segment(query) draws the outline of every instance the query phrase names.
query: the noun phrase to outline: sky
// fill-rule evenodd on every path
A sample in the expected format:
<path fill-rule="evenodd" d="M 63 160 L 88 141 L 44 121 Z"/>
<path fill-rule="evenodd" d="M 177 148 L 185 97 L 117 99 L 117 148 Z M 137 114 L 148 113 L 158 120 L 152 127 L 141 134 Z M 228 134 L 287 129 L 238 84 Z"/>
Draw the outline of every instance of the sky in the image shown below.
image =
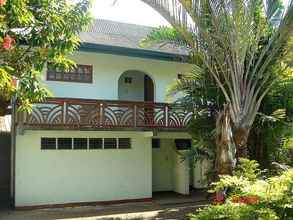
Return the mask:
<path fill-rule="evenodd" d="M 99 18 L 121 22 L 137 24 L 155 27 L 162 26 L 170 26 L 169 24 L 162 16 L 149 6 L 139 0 L 93 0 L 93 4 L 92 13 L 95 18 Z M 286 6 L 289 0 L 283 0 Z M 115 4 L 112 3 L 115 2 Z"/>
<path fill-rule="evenodd" d="M 115 4 L 113 5 L 114 0 L 93 0 L 93 5 L 92 12 L 95 18 L 99 18 L 127 23 L 131 23 L 155 27 L 169 25 L 167 21 L 153 9 L 144 3 L 139 0 L 117 0 Z"/>

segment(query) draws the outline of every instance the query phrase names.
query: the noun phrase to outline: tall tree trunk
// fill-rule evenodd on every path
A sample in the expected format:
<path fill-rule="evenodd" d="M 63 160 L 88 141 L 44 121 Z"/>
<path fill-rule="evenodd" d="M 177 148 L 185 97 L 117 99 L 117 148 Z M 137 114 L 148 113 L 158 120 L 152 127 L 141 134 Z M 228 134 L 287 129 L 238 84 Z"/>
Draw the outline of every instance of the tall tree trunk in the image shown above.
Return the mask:
<path fill-rule="evenodd" d="M 227 104 L 228 105 L 224 105 L 224 109 L 223 111 L 219 113 L 216 124 L 216 148 L 217 146 L 216 153 L 216 166 L 217 174 L 219 175 L 228 174 L 232 174 L 233 169 L 235 168 L 236 162 L 235 156 L 236 152 L 236 147 L 233 138 L 232 128 L 231 124 L 231 120 L 229 112 L 229 105 Z"/>
<path fill-rule="evenodd" d="M 248 152 L 247 143 L 250 130 L 250 128 L 240 125 L 240 126 L 234 128 L 233 131 L 233 138 L 236 148 L 236 156 L 237 160 L 241 157 L 248 158 Z"/>
<path fill-rule="evenodd" d="M 248 151 L 247 144 L 250 128 L 246 127 L 242 125 L 235 126 L 232 121 L 230 115 L 230 105 L 226 104 L 223 111 L 219 113 L 217 120 L 216 127 L 217 134 L 216 141 L 217 148 L 216 157 L 216 167 L 218 175 L 227 174 L 231 174 L 237 163 L 240 157 L 248 157 Z"/>

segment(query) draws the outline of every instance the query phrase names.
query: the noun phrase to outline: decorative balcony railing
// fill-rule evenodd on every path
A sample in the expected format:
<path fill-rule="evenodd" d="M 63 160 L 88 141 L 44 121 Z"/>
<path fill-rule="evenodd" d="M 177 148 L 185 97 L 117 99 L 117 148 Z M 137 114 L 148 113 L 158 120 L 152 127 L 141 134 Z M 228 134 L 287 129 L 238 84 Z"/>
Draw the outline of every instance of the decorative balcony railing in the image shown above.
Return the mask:
<path fill-rule="evenodd" d="M 57 128 L 86 129 L 99 130 L 117 128 L 129 128 L 136 129 L 140 128 L 153 129 L 185 129 L 192 117 L 192 113 L 186 110 L 181 106 L 179 105 L 163 103 L 141 102 L 98 100 L 54 98 L 50 98 L 43 102 L 34 104 L 32 113 L 22 115 L 17 121 L 25 127 L 42 129 L 43 128 Z"/>

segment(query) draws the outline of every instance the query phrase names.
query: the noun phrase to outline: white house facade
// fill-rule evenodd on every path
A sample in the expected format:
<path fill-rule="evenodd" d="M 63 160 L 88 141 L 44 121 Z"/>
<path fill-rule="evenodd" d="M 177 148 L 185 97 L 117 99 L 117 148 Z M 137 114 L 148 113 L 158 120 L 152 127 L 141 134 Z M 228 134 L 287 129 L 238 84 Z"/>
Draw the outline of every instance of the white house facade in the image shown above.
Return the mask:
<path fill-rule="evenodd" d="M 166 90 L 172 82 L 191 69 L 191 65 L 186 62 L 186 52 L 177 48 L 139 48 L 138 42 L 150 32 L 151 28 L 134 25 L 97 20 L 90 31 L 81 34 L 82 43 L 80 48 L 71 58 L 78 64 L 76 69 L 68 73 L 63 73 L 48 67 L 42 76 L 43 83 L 52 92 L 52 97 L 44 102 L 34 104 L 32 114 L 14 114 L 12 165 L 11 193 L 16 208 L 46 207 L 150 200 L 155 191 L 173 191 L 183 194 L 189 194 L 189 166 L 187 160 L 182 161 L 180 152 L 185 151 L 191 144 L 191 138 L 186 129 L 187 125 L 192 118 L 192 114 L 182 106 L 171 104 L 171 100 L 166 99 Z"/>

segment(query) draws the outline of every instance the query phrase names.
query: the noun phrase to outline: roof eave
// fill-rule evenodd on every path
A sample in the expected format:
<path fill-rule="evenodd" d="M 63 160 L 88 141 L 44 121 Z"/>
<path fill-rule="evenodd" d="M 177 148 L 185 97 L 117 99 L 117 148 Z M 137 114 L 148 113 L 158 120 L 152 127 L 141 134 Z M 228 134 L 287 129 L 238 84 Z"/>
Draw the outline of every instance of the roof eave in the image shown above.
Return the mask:
<path fill-rule="evenodd" d="M 88 43 L 81 43 L 80 48 L 79 46 L 79 51 L 92 52 L 102 53 L 109 54 L 119 55 L 133 57 L 152 59 L 160 60 L 177 62 L 188 63 L 189 57 L 186 55 L 184 55 L 155 51 L 143 49 L 129 48 L 116 46 Z"/>

